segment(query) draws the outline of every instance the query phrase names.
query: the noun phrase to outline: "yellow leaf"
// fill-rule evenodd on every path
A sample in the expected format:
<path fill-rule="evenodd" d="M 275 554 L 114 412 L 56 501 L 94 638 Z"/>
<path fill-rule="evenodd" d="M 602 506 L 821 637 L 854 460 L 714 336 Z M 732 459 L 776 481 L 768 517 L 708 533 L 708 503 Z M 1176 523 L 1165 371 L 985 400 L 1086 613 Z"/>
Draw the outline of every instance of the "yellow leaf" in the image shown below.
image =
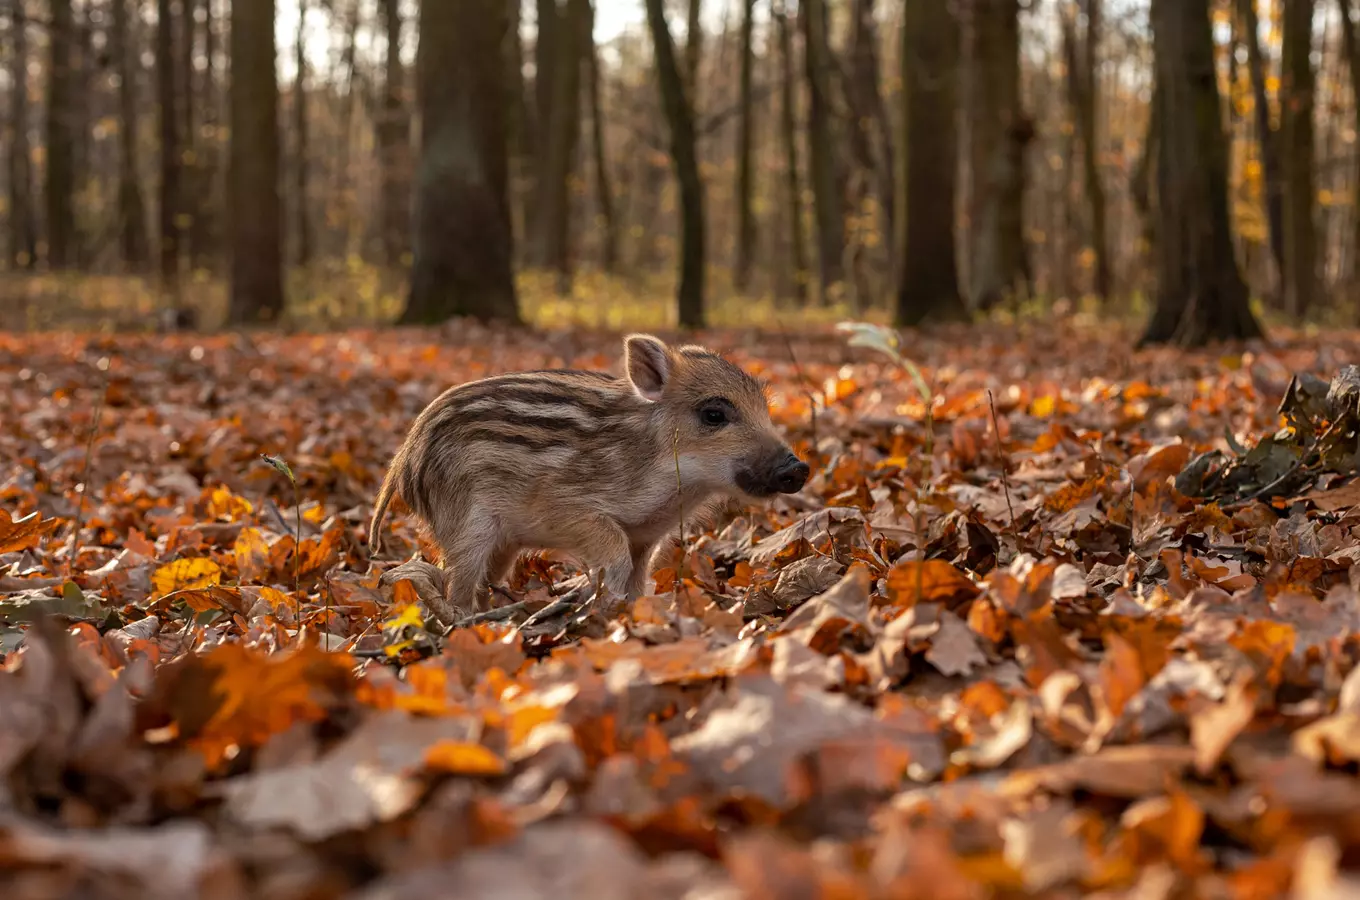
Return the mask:
<path fill-rule="evenodd" d="M 419 628 L 424 628 L 424 623 L 417 604 L 412 603 L 403 607 L 397 615 L 385 621 L 382 626 L 384 630 L 396 630 L 409 625 Z"/>
<path fill-rule="evenodd" d="M 1056 410 L 1057 400 L 1054 395 L 1049 394 L 1037 398 L 1032 402 L 1030 414 L 1038 418 L 1044 418 L 1052 416 Z"/>
<path fill-rule="evenodd" d="M 396 657 L 403 651 L 415 645 L 415 639 L 410 639 L 393 644 L 384 646 L 383 651 L 389 657 Z"/>
<path fill-rule="evenodd" d="M 151 575 L 155 596 L 163 596 L 177 590 L 194 589 L 203 589 L 219 584 L 221 576 L 221 568 L 214 562 L 205 558 L 180 559 L 160 567 Z"/>
<path fill-rule="evenodd" d="M 491 750 L 479 744 L 446 740 L 437 743 L 430 747 L 425 756 L 425 763 L 428 768 L 445 773 L 460 775 L 501 775 L 507 770 L 507 763 Z"/>
<path fill-rule="evenodd" d="M 256 582 L 270 573 L 272 569 L 269 547 L 260 531 L 252 526 L 241 529 L 234 546 L 234 554 L 241 582 Z"/>

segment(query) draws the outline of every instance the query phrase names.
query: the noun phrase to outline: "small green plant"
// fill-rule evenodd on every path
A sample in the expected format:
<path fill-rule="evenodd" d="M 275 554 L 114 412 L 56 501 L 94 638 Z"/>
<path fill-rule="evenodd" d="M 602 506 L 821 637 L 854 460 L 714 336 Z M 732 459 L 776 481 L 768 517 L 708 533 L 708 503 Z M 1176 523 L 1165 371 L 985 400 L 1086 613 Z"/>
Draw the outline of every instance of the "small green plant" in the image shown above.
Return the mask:
<path fill-rule="evenodd" d="M 850 335 L 847 341 L 848 345 L 866 347 L 887 356 L 910 377 L 925 407 L 926 413 L 925 430 L 925 449 L 928 457 L 933 456 L 933 416 L 934 394 L 917 366 L 900 352 L 900 335 L 896 330 L 876 323 L 845 321 L 837 324 L 836 328 L 838 332 Z"/>
<path fill-rule="evenodd" d="M 294 569 L 294 594 L 298 592 L 300 584 L 301 526 L 301 512 L 299 491 L 293 471 L 283 458 L 265 454 L 261 454 L 261 459 L 272 468 L 287 478 L 292 486 L 293 491 L 296 521 L 295 526 Z"/>

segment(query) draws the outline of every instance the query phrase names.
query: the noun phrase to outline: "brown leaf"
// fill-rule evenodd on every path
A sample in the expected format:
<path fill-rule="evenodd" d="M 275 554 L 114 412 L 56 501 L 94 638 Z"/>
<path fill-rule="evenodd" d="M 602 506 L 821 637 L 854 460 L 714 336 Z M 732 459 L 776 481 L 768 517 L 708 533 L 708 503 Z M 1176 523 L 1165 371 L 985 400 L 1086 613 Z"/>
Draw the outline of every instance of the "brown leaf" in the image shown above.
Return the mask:
<path fill-rule="evenodd" d="M 56 520 L 44 521 L 40 513 L 35 512 L 18 520 L 13 520 L 7 510 L 0 509 L 0 554 L 35 547 L 43 536 L 51 531 L 60 523 Z"/>
<path fill-rule="evenodd" d="M 934 559 L 923 561 L 905 561 L 894 566 L 887 575 L 887 588 L 890 601 L 893 605 L 906 607 L 922 602 L 961 602 L 971 599 L 979 594 L 981 589 L 970 580 L 966 574 L 943 560 Z"/>

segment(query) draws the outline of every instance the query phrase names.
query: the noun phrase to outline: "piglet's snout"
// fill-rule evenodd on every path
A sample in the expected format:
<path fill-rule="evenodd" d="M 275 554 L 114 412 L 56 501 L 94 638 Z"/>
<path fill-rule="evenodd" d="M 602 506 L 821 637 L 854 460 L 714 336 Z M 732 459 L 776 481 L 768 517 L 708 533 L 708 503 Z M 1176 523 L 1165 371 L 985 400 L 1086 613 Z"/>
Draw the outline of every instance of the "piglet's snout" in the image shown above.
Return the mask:
<path fill-rule="evenodd" d="M 810 473 L 810 467 L 791 453 L 787 453 L 776 463 L 771 474 L 770 485 L 774 491 L 781 493 L 795 493 L 803 487 L 807 481 Z"/>

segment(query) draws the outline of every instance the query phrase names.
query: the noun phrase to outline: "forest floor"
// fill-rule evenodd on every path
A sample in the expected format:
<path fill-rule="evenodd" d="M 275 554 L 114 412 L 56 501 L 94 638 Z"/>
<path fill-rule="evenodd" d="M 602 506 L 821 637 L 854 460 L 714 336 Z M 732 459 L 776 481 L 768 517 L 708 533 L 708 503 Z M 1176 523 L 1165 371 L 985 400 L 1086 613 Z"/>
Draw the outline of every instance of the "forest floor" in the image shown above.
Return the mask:
<path fill-rule="evenodd" d="M 963 328 L 907 335 L 901 348 L 935 396 L 928 416 L 910 367 L 831 330 L 716 331 L 698 337 L 770 381 L 773 416 L 815 472 L 801 494 L 732 512 L 658 573 L 654 592 L 627 609 L 562 612 L 554 596 L 579 570 L 559 555 L 526 555 L 505 587 L 511 613 L 441 634 L 425 630 L 416 579 L 380 587 L 379 575 L 420 548 L 408 517 L 390 517 L 381 561 L 370 560 L 363 538 L 383 469 L 415 414 L 446 385 L 500 371 L 557 366 L 618 367 L 618 333 L 457 328 L 282 336 L 0 335 L 0 896 L 28 898 L 764 897 L 1183 896 L 1355 896 L 1360 890 L 1360 482 L 1352 481 L 1360 419 L 1360 332 L 1281 338 L 1247 350 L 1131 352 L 1128 332 L 1060 327 Z"/>

